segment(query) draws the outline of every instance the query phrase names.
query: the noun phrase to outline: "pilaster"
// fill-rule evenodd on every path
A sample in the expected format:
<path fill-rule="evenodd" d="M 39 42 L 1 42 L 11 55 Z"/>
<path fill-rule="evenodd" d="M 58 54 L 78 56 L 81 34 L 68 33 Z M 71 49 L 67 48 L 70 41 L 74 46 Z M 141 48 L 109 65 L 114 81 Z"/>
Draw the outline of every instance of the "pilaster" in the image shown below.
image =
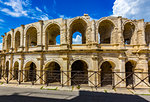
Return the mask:
<path fill-rule="evenodd" d="M 11 37 L 11 46 L 10 49 L 12 53 L 14 49 L 14 47 L 15 43 L 14 45 L 15 41 L 14 38 L 14 29 L 11 29 L 11 34 L 12 32 Z"/>
<path fill-rule="evenodd" d="M 20 45 L 20 49 L 21 47 L 23 52 L 25 45 L 24 40 L 25 42 L 24 35 L 24 30 L 25 26 L 23 25 L 21 25 L 21 34 Z"/>
<path fill-rule="evenodd" d="M 43 46 L 42 41 L 43 43 L 43 20 L 39 20 L 39 24 L 40 28 L 39 26 L 40 30 L 38 31 L 40 31 L 37 36 L 38 37 L 37 40 L 37 45 L 39 50 L 42 50 Z"/>
<path fill-rule="evenodd" d="M 67 20 L 63 20 L 63 23 L 61 24 L 60 33 L 60 41 L 61 49 L 68 49 L 67 38 Z"/>
<path fill-rule="evenodd" d="M 119 44 L 121 48 L 122 46 L 123 48 L 124 42 L 123 32 L 122 25 L 122 17 L 120 15 L 118 18 L 118 25 L 117 34 L 119 34 L 115 37 L 119 38 L 117 40 L 117 44 Z"/>

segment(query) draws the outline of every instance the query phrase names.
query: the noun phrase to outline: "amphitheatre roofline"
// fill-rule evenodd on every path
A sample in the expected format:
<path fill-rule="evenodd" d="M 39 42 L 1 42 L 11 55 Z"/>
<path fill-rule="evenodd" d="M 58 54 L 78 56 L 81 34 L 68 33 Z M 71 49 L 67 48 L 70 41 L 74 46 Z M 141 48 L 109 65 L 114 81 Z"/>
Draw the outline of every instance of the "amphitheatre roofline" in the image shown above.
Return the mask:
<path fill-rule="evenodd" d="M 27 24 L 21 24 L 19 27 L 13 28 L 9 31 L 7 32 L 6 33 L 4 36 L 11 32 L 12 31 L 13 31 L 21 27 L 24 27 L 29 25 L 33 25 L 40 22 L 40 23 L 43 22 L 43 23 L 48 22 L 56 22 L 54 21 L 58 22 L 62 20 L 63 21 L 64 20 L 68 20 L 69 21 L 77 18 L 81 19 L 79 18 L 83 18 L 89 21 L 90 22 L 94 21 L 93 20 L 97 22 L 103 20 L 105 20 L 110 19 L 108 20 L 112 19 L 113 20 L 119 18 L 123 20 L 132 21 L 130 22 L 135 22 L 143 20 L 144 21 L 144 19 L 133 19 L 135 20 L 131 19 L 125 18 L 121 16 L 110 16 L 102 17 L 98 19 L 92 19 L 92 17 L 91 17 L 87 14 L 82 15 L 84 16 L 78 16 L 71 18 L 66 19 L 62 18 L 58 18 L 45 20 L 39 20 L 36 22 L 31 23 Z M 150 22 L 145 22 L 143 23 L 148 24 L 149 26 Z"/>

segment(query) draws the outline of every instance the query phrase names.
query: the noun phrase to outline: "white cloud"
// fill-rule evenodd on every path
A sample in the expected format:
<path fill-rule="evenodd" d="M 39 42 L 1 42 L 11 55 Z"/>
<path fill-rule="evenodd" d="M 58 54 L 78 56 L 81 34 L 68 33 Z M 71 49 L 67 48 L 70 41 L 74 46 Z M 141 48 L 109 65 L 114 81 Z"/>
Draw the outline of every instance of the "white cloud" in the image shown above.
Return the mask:
<path fill-rule="evenodd" d="M 82 44 L 82 37 L 79 35 L 77 35 L 75 39 L 74 37 L 72 43 L 75 44 Z"/>
<path fill-rule="evenodd" d="M 66 19 L 70 19 L 72 17 L 68 17 L 64 15 L 59 15 L 60 18 Z"/>
<path fill-rule="evenodd" d="M 18 17 L 23 16 L 21 15 L 27 16 L 27 13 L 23 11 L 22 13 L 18 12 L 14 12 L 9 10 L 10 9 L 5 8 L 0 11 L 4 12 L 5 12 L 5 13 L 14 17 Z"/>
<path fill-rule="evenodd" d="M 0 50 L 2 50 L 2 43 L 0 43 Z"/>
<path fill-rule="evenodd" d="M 42 12 L 42 10 L 37 7 L 36 8 L 37 11 Z"/>
<path fill-rule="evenodd" d="M 2 12 L 6 12 L 5 13 L 14 17 L 27 16 L 27 14 L 28 16 L 27 11 L 24 10 L 23 7 L 21 0 L 10 0 L 7 2 L 3 2 L 4 5 L 9 6 L 13 9 L 11 10 L 7 8 L 5 8 L 1 9 Z"/>
<path fill-rule="evenodd" d="M 39 18 L 42 20 L 48 20 L 48 18 L 49 20 L 48 15 L 43 15 Z"/>
<path fill-rule="evenodd" d="M 5 13 L 5 14 L 9 15 L 13 17 L 22 17 L 22 16 L 33 19 L 41 20 L 45 20 L 49 19 L 49 18 L 48 14 L 44 13 L 42 10 L 37 7 L 35 9 L 31 8 L 31 1 L 29 0 L 23 0 L 25 1 L 19 0 L 8 0 L 4 2 L 2 2 L 4 1 L 0 2 L 1 3 L 5 6 L 5 8 L 1 8 L 0 11 Z"/>
<path fill-rule="evenodd" d="M 0 19 L 0 22 L 4 22 L 4 20 L 2 19 Z"/>
<path fill-rule="evenodd" d="M 131 19 L 146 19 L 144 20 L 149 21 L 150 19 L 150 14 L 149 9 L 150 11 L 150 5 L 149 7 L 150 3 L 150 0 L 117 0 L 114 2 L 113 11 L 113 16 L 121 16 Z"/>

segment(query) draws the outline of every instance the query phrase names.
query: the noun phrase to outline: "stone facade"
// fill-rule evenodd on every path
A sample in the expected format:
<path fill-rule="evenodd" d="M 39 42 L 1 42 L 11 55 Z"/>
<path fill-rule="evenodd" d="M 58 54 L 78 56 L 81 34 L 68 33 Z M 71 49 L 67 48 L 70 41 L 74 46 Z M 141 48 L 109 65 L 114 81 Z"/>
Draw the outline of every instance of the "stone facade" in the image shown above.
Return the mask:
<path fill-rule="evenodd" d="M 29 70 L 34 67 L 37 70 L 54 70 L 69 71 L 78 70 L 82 71 L 115 72 L 149 72 L 150 61 L 149 53 L 150 49 L 149 45 L 150 41 L 150 23 L 146 22 L 142 19 L 138 20 L 131 20 L 126 18 L 118 17 L 104 17 L 98 20 L 91 20 L 90 16 L 84 13 L 84 16 L 77 17 L 68 19 L 63 19 L 61 18 L 43 21 L 41 20 L 37 22 L 21 26 L 6 33 L 3 37 L 3 44 L 1 54 L 1 70 L 15 70 L 16 67 L 19 70 Z M 72 34 L 78 31 L 82 34 L 82 44 L 72 44 Z M 127 84 L 131 84 L 129 80 L 129 82 L 122 82 L 119 86 L 124 88 Z M 60 34 L 60 45 L 56 45 L 56 37 Z M 124 78 L 128 75 L 124 73 L 120 73 L 120 77 Z M 97 80 L 101 81 L 100 80 L 106 76 L 102 74 Z M 114 77 L 115 83 L 121 80 L 114 76 Z M 68 80 L 65 75 L 63 81 Z M 90 80 L 94 82 L 94 78 L 91 77 Z M 136 84 L 138 79 L 134 78 Z M 144 83 L 140 85 L 144 88 Z M 149 83 L 148 78 L 145 82 Z M 42 71 L 37 74 L 41 75 Z M 138 75 L 142 78 L 145 76 Z M 71 85 L 71 82 L 66 83 Z M 68 76 L 71 76 L 70 72 Z M 55 69 L 56 65 L 58 67 Z"/>

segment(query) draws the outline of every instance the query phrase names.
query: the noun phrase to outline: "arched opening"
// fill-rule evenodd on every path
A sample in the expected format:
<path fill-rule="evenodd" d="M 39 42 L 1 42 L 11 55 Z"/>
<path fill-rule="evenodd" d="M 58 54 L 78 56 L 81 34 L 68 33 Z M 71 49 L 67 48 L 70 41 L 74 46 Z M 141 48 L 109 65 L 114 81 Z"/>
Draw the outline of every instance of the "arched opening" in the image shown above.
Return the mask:
<path fill-rule="evenodd" d="M 85 62 L 81 60 L 78 60 L 74 62 L 71 67 L 72 71 L 71 69 L 71 85 L 75 85 L 88 84 L 88 67 L 86 63 L 87 62 Z"/>
<path fill-rule="evenodd" d="M 128 63 L 127 61 L 125 65 L 126 79 L 126 86 L 134 84 L 133 83 L 133 75 L 135 63 L 134 61 L 128 61 Z"/>
<path fill-rule="evenodd" d="M 8 77 L 9 69 L 9 61 L 6 62 L 6 63 L 5 76 L 6 77 Z"/>
<path fill-rule="evenodd" d="M 16 61 L 14 64 L 14 80 L 17 80 L 18 78 L 19 67 L 19 63 Z"/>
<path fill-rule="evenodd" d="M 46 44 L 49 45 L 56 45 L 60 44 L 60 27 L 56 24 L 53 24 L 49 25 L 46 29 Z"/>
<path fill-rule="evenodd" d="M 113 73 L 112 72 L 114 71 L 112 71 L 114 67 L 113 64 L 107 61 L 106 61 L 104 62 L 103 62 L 100 68 L 101 68 L 101 78 L 99 79 L 101 79 L 100 83 L 101 81 L 101 86 L 107 86 L 112 85 L 114 77 L 113 79 Z"/>
<path fill-rule="evenodd" d="M 20 46 L 20 32 L 18 30 L 15 35 L 15 48 L 16 52 L 17 50 Z"/>
<path fill-rule="evenodd" d="M 46 81 L 47 85 L 49 83 L 55 83 L 59 82 L 60 84 L 61 80 L 60 75 L 61 77 L 60 69 L 60 65 L 56 62 L 52 62 L 48 64 L 45 69 L 46 69 Z"/>
<path fill-rule="evenodd" d="M 150 43 L 150 25 L 146 25 L 145 32 L 145 40 L 147 45 L 149 45 Z"/>
<path fill-rule="evenodd" d="M 126 23 L 124 26 L 123 36 L 124 38 L 124 44 L 128 45 L 129 44 L 131 43 L 131 39 L 134 33 L 135 29 L 135 28 L 134 24 L 129 22 L 130 23 Z"/>
<path fill-rule="evenodd" d="M 35 81 L 36 79 L 36 67 L 35 63 L 31 62 L 28 62 L 26 65 L 25 69 L 26 81 Z"/>
<path fill-rule="evenodd" d="M 11 37 L 10 33 L 7 37 L 7 53 L 10 49 L 11 45 Z"/>
<path fill-rule="evenodd" d="M 0 79 L 2 79 L 2 64 L 0 67 Z"/>
<path fill-rule="evenodd" d="M 72 44 L 82 44 L 82 34 L 79 32 L 75 32 L 72 36 Z"/>
<path fill-rule="evenodd" d="M 111 21 L 107 20 L 103 20 L 105 21 L 100 22 L 98 30 L 98 32 L 100 35 L 100 39 L 99 40 L 100 44 L 110 44 L 111 43 L 111 39 L 112 33 L 114 29 L 114 25 Z"/>
<path fill-rule="evenodd" d="M 82 19 L 78 19 L 74 20 L 70 26 L 70 31 L 69 29 L 70 33 L 70 37 L 69 35 L 70 40 L 70 44 L 73 44 L 73 38 L 74 40 L 73 34 L 75 34 L 79 35 L 75 38 L 79 38 L 83 41 L 80 42 L 80 44 L 86 44 L 86 32 L 87 26 L 86 22 Z M 77 34 L 77 33 L 78 33 L 79 34 Z M 82 35 L 82 36 L 81 37 L 81 35 Z"/>
<path fill-rule="evenodd" d="M 37 31 L 35 27 L 31 27 L 27 30 L 26 37 L 26 46 L 27 48 L 36 46 L 37 44 Z"/>

